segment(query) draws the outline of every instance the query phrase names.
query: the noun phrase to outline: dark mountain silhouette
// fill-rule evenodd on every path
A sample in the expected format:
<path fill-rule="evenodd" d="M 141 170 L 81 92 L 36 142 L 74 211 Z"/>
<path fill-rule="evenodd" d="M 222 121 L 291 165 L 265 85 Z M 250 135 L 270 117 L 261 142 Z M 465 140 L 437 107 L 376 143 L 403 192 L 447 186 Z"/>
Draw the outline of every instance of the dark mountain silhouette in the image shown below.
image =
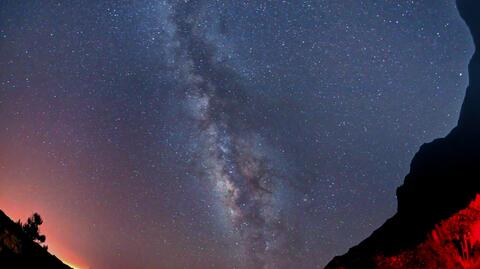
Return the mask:
<path fill-rule="evenodd" d="M 480 192 L 480 0 L 457 0 L 457 6 L 461 15 L 469 27 L 475 43 L 476 51 L 469 65 L 469 83 L 457 126 L 445 137 L 423 145 L 413 159 L 410 172 L 406 177 L 403 185 L 397 189 L 398 209 L 397 213 L 365 240 L 348 251 L 345 255 L 336 257 L 325 268 L 359 268 L 363 269 L 374 268 L 480 268 L 480 198 L 474 200 Z"/>
<path fill-rule="evenodd" d="M 23 231 L 20 225 L 14 222 L 0 210 L 0 268 L 5 269 L 33 269 L 37 268 L 42 269 L 72 269 L 49 252 L 38 244 L 32 241 Z"/>

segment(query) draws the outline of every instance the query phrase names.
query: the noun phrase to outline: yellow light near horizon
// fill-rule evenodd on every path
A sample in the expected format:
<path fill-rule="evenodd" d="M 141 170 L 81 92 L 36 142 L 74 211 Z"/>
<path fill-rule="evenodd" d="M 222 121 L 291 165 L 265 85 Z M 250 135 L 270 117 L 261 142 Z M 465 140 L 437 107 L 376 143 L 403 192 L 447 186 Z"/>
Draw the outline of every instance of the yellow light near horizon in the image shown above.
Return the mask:
<path fill-rule="evenodd" d="M 73 269 L 82 269 L 79 267 L 64 261 L 65 264 Z"/>

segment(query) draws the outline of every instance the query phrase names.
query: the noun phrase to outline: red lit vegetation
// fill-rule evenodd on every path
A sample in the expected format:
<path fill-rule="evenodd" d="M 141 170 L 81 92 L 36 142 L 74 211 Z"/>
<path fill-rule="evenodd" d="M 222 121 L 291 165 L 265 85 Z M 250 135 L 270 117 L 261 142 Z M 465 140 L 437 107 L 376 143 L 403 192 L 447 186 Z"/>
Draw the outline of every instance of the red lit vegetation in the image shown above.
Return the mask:
<path fill-rule="evenodd" d="M 377 268 L 382 269 L 401 269 L 399 268 L 420 269 L 440 268 L 449 269 L 480 269 L 480 195 L 477 195 L 475 200 L 466 208 L 460 211 L 446 220 L 439 223 L 424 242 L 412 249 L 401 252 L 398 256 L 386 257 L 379 256 L 376 258 Z"/>

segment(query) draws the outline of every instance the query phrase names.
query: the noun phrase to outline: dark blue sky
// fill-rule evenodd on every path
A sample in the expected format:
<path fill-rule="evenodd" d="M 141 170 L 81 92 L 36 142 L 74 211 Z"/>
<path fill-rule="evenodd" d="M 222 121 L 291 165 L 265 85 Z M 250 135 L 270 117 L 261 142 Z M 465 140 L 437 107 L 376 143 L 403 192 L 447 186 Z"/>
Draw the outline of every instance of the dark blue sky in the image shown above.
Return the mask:
<path fill-rule="evenodd" d="M 0 208 L 14 218 L 24 218 L 34 210 L 44 216 L 49 249 L 66 260 L 88 268 L 237 268 L 321 268 L 335 255 L 341 254 L 367 236 L 396 210 L 395 190 L 408 171 L 409 162 L 421 144 L 446 134 L 456 123 L 467 80 L 467 63 L 473 49 L 467 30 L 457 13 L 453 0 L 405 1 L 150 1 L 0 1 Z"/>

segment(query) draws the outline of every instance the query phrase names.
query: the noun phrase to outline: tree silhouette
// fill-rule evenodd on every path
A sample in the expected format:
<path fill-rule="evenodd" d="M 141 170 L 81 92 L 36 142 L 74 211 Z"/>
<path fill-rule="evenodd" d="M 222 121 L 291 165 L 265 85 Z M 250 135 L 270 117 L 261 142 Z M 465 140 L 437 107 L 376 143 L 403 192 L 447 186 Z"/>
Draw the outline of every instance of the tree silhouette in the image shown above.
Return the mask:
<path fill-rule="evenodd" d="M 27 237 L 33 241 L 35 241 L 39 243 L 44 243 L 46 239 L 46 235 L 41 235 L 39 231 L 39 227 L 43 222 L 42 218 L 41 217 L 38 213 L 34 213 L 32 216 L 27 219 L 27 222 L 22 224 L 20 221 L 17 222 L 20 226 Z"/>

